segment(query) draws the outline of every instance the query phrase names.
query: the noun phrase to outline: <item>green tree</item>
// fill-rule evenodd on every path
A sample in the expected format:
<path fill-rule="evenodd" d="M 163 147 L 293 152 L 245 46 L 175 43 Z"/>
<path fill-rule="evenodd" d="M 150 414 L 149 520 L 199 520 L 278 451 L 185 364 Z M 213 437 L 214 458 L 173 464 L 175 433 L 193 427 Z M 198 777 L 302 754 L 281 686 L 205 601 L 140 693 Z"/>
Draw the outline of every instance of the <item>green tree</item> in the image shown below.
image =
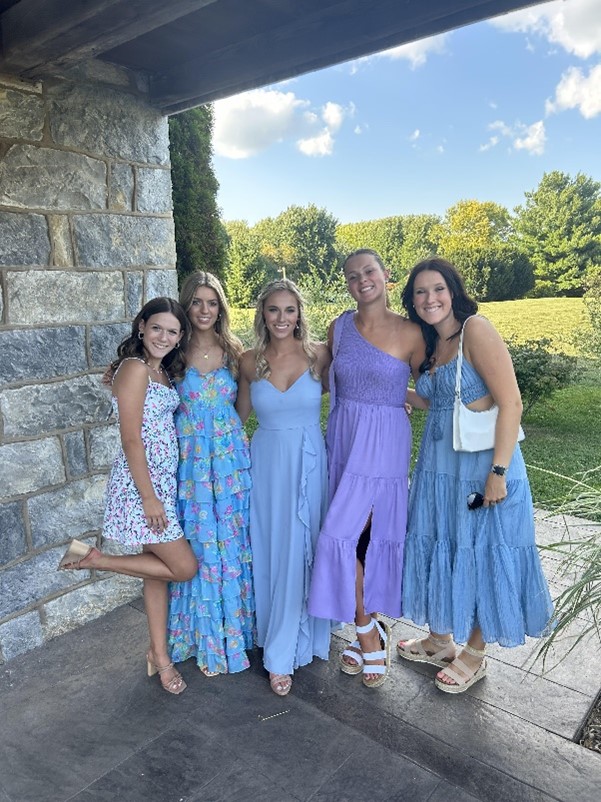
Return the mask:
<path fill-rule="evenodd" d="M 181 281 L 187 274 L 198 269 L 207 270 L 222 278 L 225 259 L 226 238 L 220 220 L 216 197 L 219 186 L 212 167 L 212 141 L 213 115 L 211 106 L 204 106 L 170 117 L 169 124 L 171 167 L 178 275 Z"/>
<path fill-rule="evenodd" d="M 568 295 L 575 296 L 583 294 L 589 274 L 595 272 L 601 264 L 601 184 L 580 173 L 574 179 L 559 170 L 544 174 L 536 190 L 525 193 L 526 205 L 515 207 L 516 217 L 514 223 L 518 245 L 528 256 L 534 267 L 535 281 L 533 295 L 542 296 Z"/>
<path fill-rule="evenodd" d="M 391 273 L 392 280 L 398 280 L 401 269 L 401 258 L 404 238 L 403 227 L 403 218 L 398 216 L 368 221 L 339 225 L 336 230 L 336 242 L 338 250 L 345 255 L 354 250 L 361 248 L 370 248 L 374 250 L 381 256 L 384 263 Z"/>
<path fill-rule="evenodd" d="M 256 227 L 261 240 L 261 251 L 273 268 L 297 283 L 301 277 L 313 277 L 326 281 L 334 274 L 338 266 L 339 258 L 335 240 L 337 220 L 325 210 L 311 204 L 306 207 L 290 206 L 274 220 L 269 219 L 261 221 Z"/>
<path fill-rule="evenodd" d="M 503 206 L 492 202 L 482 202 L 475 200 L 463 200 L 448 209 L 441 227 L 438 243 L 441 253 L 445 254 L 486 248 L 492 244 L 507 241 L 511 232 L 511 221 L 509 213 Z"/>
<path fill-rule="evenodd" d="M 400 261 L 401 269 L 399 273 L 399 279 L 404 279 L 415 264 L 429 256 L 436 254 L 438 250 L 441 219 L 437 215 L 425 214 L 409 215 L 403 217 L 403 241 L 400 253 Z"/>
<path fill-rule="evenodd" d="M 226 293 L 230 302 L 233 306 L 245 308 L 253 305 L 265 280 L 267 272 L 266 262 L 261 252 L 259 237 L 244 221 L 230 221 L 224 224 L 228 239 L 227 260 L 225 274 L 225 285 Z"/>

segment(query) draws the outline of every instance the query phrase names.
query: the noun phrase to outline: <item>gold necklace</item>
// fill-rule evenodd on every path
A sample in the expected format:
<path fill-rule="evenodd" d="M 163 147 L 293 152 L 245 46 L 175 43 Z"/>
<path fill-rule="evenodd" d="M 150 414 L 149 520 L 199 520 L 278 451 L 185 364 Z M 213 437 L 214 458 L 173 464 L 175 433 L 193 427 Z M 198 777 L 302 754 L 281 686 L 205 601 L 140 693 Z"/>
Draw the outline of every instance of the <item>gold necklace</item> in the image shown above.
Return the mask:
<path fill-rule="evenodd" d="M 147 366 L 154 372 L 159 375 L 163 375 L 163 370 L 162 363 L 160 363 L 158 368 L 156 368 L 151 365 L 147 362 L 146 361 Z"/>

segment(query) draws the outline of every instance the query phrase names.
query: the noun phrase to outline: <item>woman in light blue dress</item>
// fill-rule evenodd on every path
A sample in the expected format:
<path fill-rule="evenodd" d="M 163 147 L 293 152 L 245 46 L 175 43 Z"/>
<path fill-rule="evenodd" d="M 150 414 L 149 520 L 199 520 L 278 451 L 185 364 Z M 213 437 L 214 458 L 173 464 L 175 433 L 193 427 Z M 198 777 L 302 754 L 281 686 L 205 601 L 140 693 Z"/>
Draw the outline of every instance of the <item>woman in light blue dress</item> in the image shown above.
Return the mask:
<path fill-rule="evenodd" d="M 289 280 L 278 280 L 266 286 L 260 296 L 255 317 L 256 347 L 242 356 L 237 407 L 243 421 L 255 410 L 259 426 L 251 440 L 251 465 L 250 536 L 252 545 L 258 645 L 263 648 L 263 663 L 269 674 L 272 691 L 283 696 L 290 691 L 294 669 L 312 662 L 314 655 L 326 660 L 329 655 L 330 621 L 308 615 L 307 605 L 314 551 L 327 502 L 327 459 L 320 424 L 322 377 L 327 374 L 330 358 L 327 346 L 310 341 L 303 313 L 303 302 L 297 287 Z"/>
<path fill-rule="evenodd" d="M 462 693 L 486 675 L 485 643 L 495 642 L 508 647 L 523 644 L 526 636 L 541 637 L 549 623 L 553 610 L 535 541 L 533 505 L 523 457 L 517 442 L 522 403 L 509 352 L 498 333 L 487 320 L 476 315 L 477 304 L 467 296 L 461 278 L 452 264 L 440 258 L 430 258 L 412 268 L 402 299 L 411 319 L 421 324 L 426 344 L 426 358 L 416 385 L 416 406 L 422 396 L 429 408 L 418 459 L 411 482 L 402 597 L 403 615 L 420 625 L 429 624 L 430 632 L 426 638 L 399 642 L 398 651 L 401 658 L 440 666 L 435 682 L 441 692 Z M 494 448 L 470 452 L 453 450 L 453 411 L 457 357 L 462 339 L 461 401 L 477 412 L 498 405 Z M 463 649 L 456 649 L 454 641 L 465 642 Z"/>

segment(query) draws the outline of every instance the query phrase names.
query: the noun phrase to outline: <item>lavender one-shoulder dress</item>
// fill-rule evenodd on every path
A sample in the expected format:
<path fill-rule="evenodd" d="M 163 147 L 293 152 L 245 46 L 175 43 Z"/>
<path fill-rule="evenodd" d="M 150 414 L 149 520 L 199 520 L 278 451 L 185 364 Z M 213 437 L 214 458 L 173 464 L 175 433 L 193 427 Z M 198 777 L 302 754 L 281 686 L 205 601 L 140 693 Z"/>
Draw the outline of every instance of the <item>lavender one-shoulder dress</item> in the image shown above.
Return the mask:
<path fill-rule="evenodd" d="M 357 330 L 353 312 L 346 312 L 334 323 L 334 357 L 330 373 L 331 408 L 326 435 L 329 469 L 330 506 L 320 533 L 315 558 L 308 611 L 314 616 L 349 622 L 355 618 L 356 549 L 359 538 L 371 514 L 371 536 L 365 559 L 364 602 L 366 611 L 383 613 L 393 617 L 400 617 L 404 543 L 407 519 L 408 474 L 411 440 L 411 428 L 404 406 L 410 371 L 409 365 L 382 351 L 367 341 Z"/>

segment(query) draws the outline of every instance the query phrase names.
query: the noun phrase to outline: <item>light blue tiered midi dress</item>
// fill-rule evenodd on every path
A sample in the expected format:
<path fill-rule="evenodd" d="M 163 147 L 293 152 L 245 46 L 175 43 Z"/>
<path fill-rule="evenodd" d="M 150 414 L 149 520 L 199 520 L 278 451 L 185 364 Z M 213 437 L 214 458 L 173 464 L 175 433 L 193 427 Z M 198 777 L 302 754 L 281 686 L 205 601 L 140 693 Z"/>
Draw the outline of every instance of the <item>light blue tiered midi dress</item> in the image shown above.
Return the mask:
<path fill-rule="evenodd" d="M 536 546 L 532 498 L 522 453 L 517 443 L 506 475 L 507 496 L 500 504 L 469 511 L 466 497 L 473 492 L 482 492 L 493 461 L 493 450 L 468 453 L 453 451 L 452 423 L 456 366 L 456 359 L 430 373 L 421 374 L 416 384 L 417 393 L 431 401 L 417 462 L 411 481 L 403 583 L 403 615 L 420 625 L 428 624 L 436 633 L 452 633 L 457 642 L 466 642 L 474 626 L 480 626 L 484 642 L 495 642 L 507 647 L 523 644 L 526 636 L 538 637 L 544 633 L 552 615 L 552 604 Z M 488 394 L 488 389 L 472 365 L 463 358 L 461 394 L 464 403 L 468 404 Z"/>
<path fill-rule="evenodd" d="M 248 527 L 250 481 L 250 458 L 247 438 L 234 406 L 238 387 L 226 366 L 204 374 L 190 366 L 178 387 L 180 404 L 174 417 L 179 444 L 180 458 L 178 472 L 178 514 L 183 530 L 198 560 L 198 572 L 191 581 L 171 583 L 169 592 L 170 604 L 168 624 L 169 645 L 174 662 L 180 662 L 194 656 L 199 667 L 210 672 L 231 673 L 242 671 L 249 666 L 246 650 L 253 648 L 254 628 L 254 601 L 252 587 L 251 557 Z"/>
<path fill-rule="evenodd" d="M 266 379 L 252 382 L 250 387 L 252 403 L 258 420 L 258 427 L 251 441 L 252 482 L 250 520 L 258 645 L 263 647 L 263 662 L 266 670 L 275 674 L 291 675 L 295 669 L 311 662 L 315 655 L 325 660 L 329 657 L 330 621 L 308 615 L 307 602 L 315 547 L 327 501 L 327 464 L 325 446 L 320 426 L 321 384 L 306 370 L 286 392 L 280 391 Z"/>

